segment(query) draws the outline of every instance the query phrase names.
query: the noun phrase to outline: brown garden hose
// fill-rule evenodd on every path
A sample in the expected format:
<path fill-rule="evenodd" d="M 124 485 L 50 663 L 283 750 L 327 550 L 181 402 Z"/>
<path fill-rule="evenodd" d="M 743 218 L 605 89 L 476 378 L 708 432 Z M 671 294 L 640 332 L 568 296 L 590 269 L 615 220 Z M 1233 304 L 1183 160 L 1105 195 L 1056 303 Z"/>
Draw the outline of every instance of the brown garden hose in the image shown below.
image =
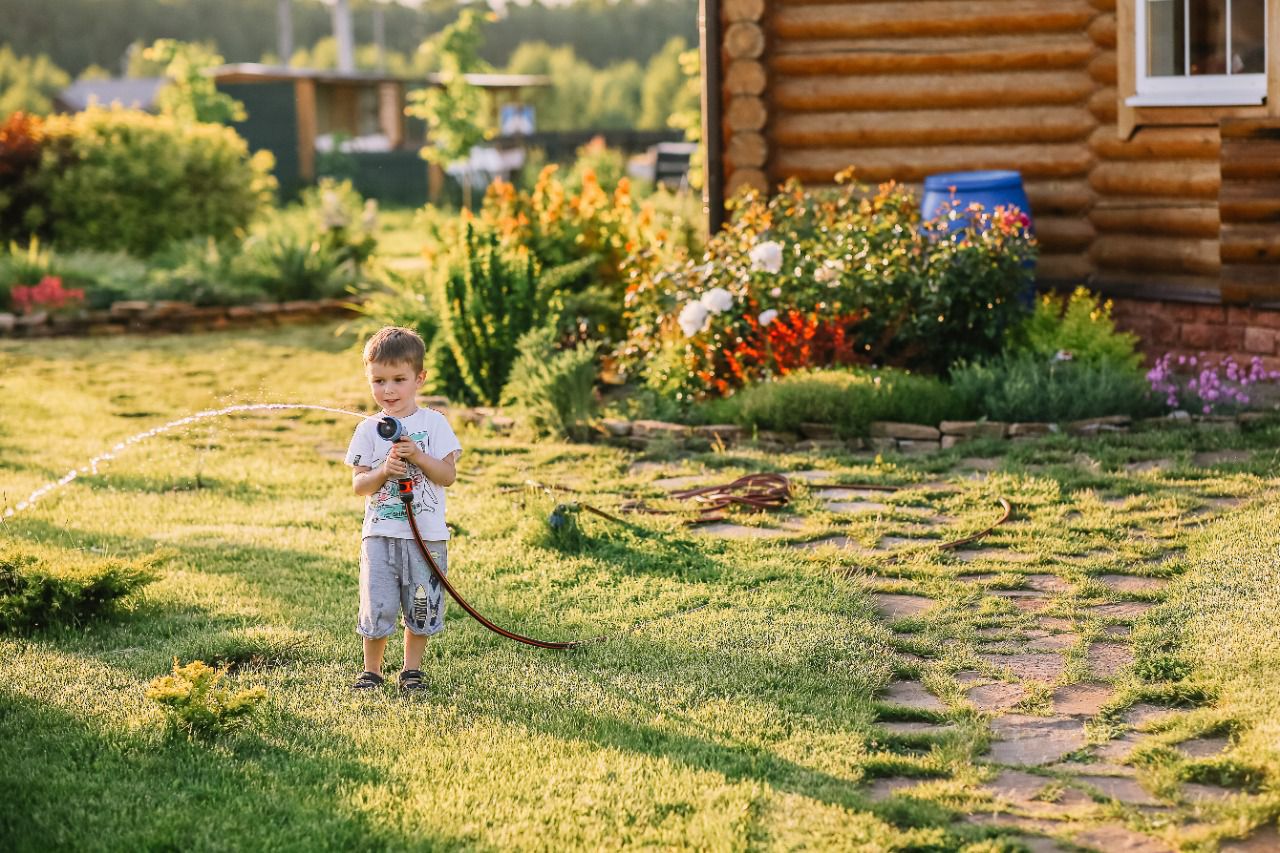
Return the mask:
<path fill-rule="evenodd" d="M 684 490 L 672 493 L 672 497 L 697 500 L 704 505 L 694 523 L 716 520 L 720 511 L 734 504 L 755 510 L 766 510 L 783 506 L 789 502 L 790 483 L 782 474 L 756 474 L 745 476 L 726 485 Z M 412 508 L 412 485 L 402 480 L 400 492 L 414 539 L 428 564 L 450 595 L 471 617 L 496 634 L 529 646 L 557 650 L 572 649 L 585 643 L 604 640 L 608 637 L 604 635 L 582 640 L 549 641 L 528 637 L 503 628 L 485 617 L 461 596 L 441 570 L 421 537 Z M 1012 505 L 1005 497 L 998 497 L 1004 512 L 995 523 L 977 533 L 933 546 L 941 550 L 950 550 L 983 538 L 1008 520 L 1012 512 Z M 586 504 L 577 505 L 603 518 L 622 524 L 628 523 L 622 519 Z M 842 485 L 841 488 L 865 488 L 888 491 L 897 487 L 879 485 L 863 486 Z M 661 512 L 634 505 L 630 509 L 643 512 Z M 680 614 L 691 612 L 707 607 L 705 602 Z M 552 491 L 543 484 L 530 482 L 529 485 Z M 646 622 L 633 626 L 626 633 L 630 633 Z"/>

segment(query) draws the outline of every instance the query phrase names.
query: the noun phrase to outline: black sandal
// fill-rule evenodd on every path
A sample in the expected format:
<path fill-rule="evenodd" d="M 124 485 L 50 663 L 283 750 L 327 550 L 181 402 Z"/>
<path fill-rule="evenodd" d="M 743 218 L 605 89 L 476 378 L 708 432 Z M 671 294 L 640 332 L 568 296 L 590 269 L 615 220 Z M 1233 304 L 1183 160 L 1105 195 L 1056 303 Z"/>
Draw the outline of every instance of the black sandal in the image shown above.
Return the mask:
<path fill-rule="evenodd" d="M 423 682 L 423 673 L 418 669 L 400 671 L 398 681 L 400 690 L 404 692 L 414 692 L 427 689 L 427 685 Z"/>
<path fill-rule="evenodd" d="M 365 691 L 377 689 L 385 683 L 385 679 L 379 674 L 368 671 L 362 671 L 350 688 L 354 691 Z"/>

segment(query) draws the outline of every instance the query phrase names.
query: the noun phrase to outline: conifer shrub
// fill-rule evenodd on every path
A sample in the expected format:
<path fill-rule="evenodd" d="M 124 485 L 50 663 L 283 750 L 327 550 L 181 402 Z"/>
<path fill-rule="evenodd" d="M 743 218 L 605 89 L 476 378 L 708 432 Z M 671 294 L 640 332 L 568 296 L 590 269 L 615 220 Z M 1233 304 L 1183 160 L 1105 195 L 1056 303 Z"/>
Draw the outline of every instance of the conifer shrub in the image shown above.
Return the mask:
<path fill-rule="evenodd" d="M 210 738 L 242 727 L 267 697 L 266 688 L 259 686 L 241 690 L 234 690 L 221 684 L 227 671 L 211 667 L 199 660 L 181 666 L 175 656 L 171 673 L 151 680 L 145 695 L 162 706 L 171 733 L 185 733 L 188 738 Z"/>
<path fill-rule="evenodd" d="M 24 634 L 55 626 L 66 625 L 74 626 L 111 613 L 123 599 L 155 579 L 154 559 L 134 561 L 110 560 L 80 560 L 69 566 L 56 566 L 51 555 L 27 551 L 15 544 L 0 548 L 0 631 Z"/>

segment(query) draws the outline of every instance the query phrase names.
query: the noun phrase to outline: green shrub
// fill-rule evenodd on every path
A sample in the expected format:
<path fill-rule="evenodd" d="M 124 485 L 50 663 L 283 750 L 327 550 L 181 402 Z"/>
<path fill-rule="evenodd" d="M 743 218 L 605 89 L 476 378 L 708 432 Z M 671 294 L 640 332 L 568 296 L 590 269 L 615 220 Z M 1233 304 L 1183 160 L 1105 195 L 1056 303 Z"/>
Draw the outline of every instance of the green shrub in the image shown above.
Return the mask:
<path fill-rule="evenodd" d="M 1075 362 L 1105 363 L 1135 369 L 1142 363 L 1142 355 L 1137 352 L 1138 337 L 1134 334 L 1117 332 L 1111 316 L 1112 302 L 1103 300 L 1083 287 L 1079 287 L 1067 298 L 1053 294 L 1043 294 L 1037 301 L 1032 315 L 1010 335 L 1014 346 L 1048 359 L 1060 353 L 1069 354 Z"/>
<path fill-rule="evenodd" d="M 60 278 L 65 288 L 83 290 L 89 308 L 103 308 L 120 299 L 144 298 L 148 289 L 148 274 L 146 264 L 122 252 L 101 252 L 89 251 L 55 252 L 35 237 L 24 247 L 11 241 L 6 251 L 0 251 L 0 310 L 9 310 L 8 295 L 12 285 L 35 285 L 47 276 Z"/>
<path fill-rule="evenodd" d="M 339 238 L 335 240 L 324 234 L 317 236 L 286 231 L 277 233 L 251 237 L 240 250 L 246 262 L 243 276 L 236 276 L 252 288 L 266 293 L 270 299 L 280 301 L 333 298 L 344 294 L 360 280 L 360 269 L 349 253 L 349 247 Z"/>
<path fill-rule="evenodd" d="M 52 117 L 45 122 L 46 137 L 40 170 L 35 179 L 43 196 L 32 216 L 48 230 L 57 246 L 124 251 L 144 258 L 172 241 L 207 236 L 224 240 L 245 229 L 271 197 L 275 185 L 270 154 L 262 151 L 250 156 L 245 141 L 231 129 L 220 125 L 184 123 L 131 110 L 93 108 L 78 114 Z"/>
<path fill-rule="evenodd" d="M 238 243 L 220 243 L 210 238 L 197 238 L 168 245 L 153 257 L 145 298 L 188 301 L 200 306 L 226 306 L 267 300 L 268 294 L 263 284 L 267 276 L 246 268 L 252 260 L 242 253 Z"/>
<path fill-rule="evenodd" d="M 39 174 L 45 140 L 43 121 L 37 116 L 20 111 L 10 114 L 0 125 L 0 240 L 28 240 L 34 236 L 47 235 L 47 225 L 40 207 L 43 196 L 35 181 Z M 4 287 L 4 282 L 0 280 L 0 288 Z"/>
<path fill-rule="evenodd" d="M 759 383 L 742 390 L 724 402 L 737 422 L 745 426 L 770 430 L 797 431 L 801 423 L 820 423 L 834 425 L 839 436 L 846 437 L 866 436 L 871 421 L 893 421 L 933 425 L 963 415 L 963 410 L 951 390 L 939 379 L 893 370 L 871 371 L 842 371 L 830 370 L 795 373 L 773 381 Z"/>
<path fill-rule="evenodd" d="M 958 365 L 951 373 L 952 387 L 963 408 L 971 414 L 1000 421 L 1059 422 L 1112 415 L 1151 416 L 1162 411 L 1162 402 L 1154 397 L 1147 382 L 1138 370 L 1108 362 L 1089 363 L 1071 360 L 1047 359 L 1027 353 L 1014 353 L 991 361 Z"/>
<path fill-rule="evenodd" d="M 161 705 L 171 730 L 184 732 L 189 737 L 210 737 L 241 727 L 267 696 L 267 690 L 261 686 L 235 692 L 218 684 L 225 676 L 225 670 L 216 670 L 198 659 L 182 667 L 174 657 L 172 674 L 155 678 L 148 686 L 146 696 Z"/>
<path fill-rule="evenodd" d="M 99 560 L 55 569 L 50 558 L 22 551 L 14 545 L 0 549 L 0 631 L 25 633 L 57 625 L 76 625 L 111 612 L 122 599 L 153 580 L 155 576 L 150 564 L 146 561 L 135 563 Z"/>
<path fill-rule="evenodd" d="M 521 412 L 529 425 L 539 434 L 557 437 L 580 438 L 585 430 L 585 423 L 594 410 L 595 359 L 593 350 L 585 343 L 564 351 L 557 348 L 558 335 L 553 327 L 530 330 L 517 341 L 516 349 L 519 354 L 514 364 L 503 395 L 503 404 Z"/>

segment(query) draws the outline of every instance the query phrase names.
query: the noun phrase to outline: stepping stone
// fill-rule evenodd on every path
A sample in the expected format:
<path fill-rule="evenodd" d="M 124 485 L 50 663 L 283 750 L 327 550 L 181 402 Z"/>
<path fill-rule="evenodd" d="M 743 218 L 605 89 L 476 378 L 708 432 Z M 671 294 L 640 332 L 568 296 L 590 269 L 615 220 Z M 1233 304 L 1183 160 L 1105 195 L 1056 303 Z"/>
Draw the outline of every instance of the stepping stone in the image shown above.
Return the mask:
<path fill-rule="evenodd" d="M 832 512 L 854 514 L 860 514 L 889 511 L 889 506 L 881 503 L 866 501 L 838 501 L 826 503 L 825 508 Z"/>
<path fill-rule="evenodd" d="M 1217 451 L 1199 452 L 1194 454 L 1191 461 L 1195 465 L 1199 467 L 1206 467 L 1223 464 L 1239 464 L 1251 462 L 1254 456 L 1250 451 L 1236 450 L 1221 450 Z"/>
<path fill-rule="evenodd" d="M 1121 714 L 1121 720 L 1131 726 L 1138 728 L 1153 720 L 1158 719 L 1173 712 L 1171 708 L 1145 703 L 1137 703 Z"/>
<path fill-rule="evenodd" d="M 1130 463 L 1125 466 L 1125 470 L 1132 473 L 1162 472 L 1170 469 L 1174 467 L 1174 461 L 1169 459 L 1157 459 Z"/>
<path fill-rule="evenodd" d="M 1027 613 L 1035 613 L 1048 607 L 1049 601 L 1045 596 L 1039 593 L 1026 591 L 994 590 L 989 592 L 989 594 L 1006 600 L 1013 604 L 1019 611 Z"/>
<path fill-rule="evenodd" d="M 1199 737 L 1176 744 L 1176 748 L 1185 755 L 1197 759 L 1209 758 L 1218 755 L 1227 749 L 1229 745 L 1228 737 Z"/>
<path fill-rule="evenodd" d="M 1158 592 L 1164 589 L 1169 583 L 1168 579 L 1116 574 L 1103 574 L 1095 578 L 1117 592 L 1134 593 L 1147 593 Z"/>
<path fill-rule="evenodd" d="M 934 600 L 923 596 L 881 593 L 873 593 L 872 597 L 879 611 L 886 617 L 892 619 L 915 616 L 928 611 L 937 604 Z"/>
<path fill-rule="evenodd" d="M 817 550 L 828 547 L 855 552 L 864 555 L 873 553 L 865 548 L 856 540 L 847 536 L 832 536 L 826 538 L 804 542 L 792 543 L 790 547 L 801 550 Z"/>
<path fill-rule="evenodd" d="M 1054 634 L 1030 640 L 1026 645 L 1027 650 L 1042 651 L 1060 651 L 1074 646 L 1079 641 L 1079 634 Z"/>
<path fill-rule="evenodd" d="M 893 796 L 898 792 L 915 786 L 920 783 L 919 779 L 903 777 L 889 777 L 874 780 L 864 793 L 867 798 L 873 802 L 881 802 Z"/>
<path fill-rule="evenodd" d="M 698 535 L 719 536 L 732 539 L 760 539 L 783 538 L 793 535 L 790 531 L 771 528 L 751 527 L 736 524 L 729 522 L 714 522 L 707 524 L 699 525 L 693 528 L 693 532 Z"/>
<path fill-rule="evenodd" d="M 1109 798 L 1129 805 L 1158 806 L 1162 803 L 1141 787 L 1135 779 L 1123 777 L 1086 775 L 1078 778 L 1079 782 L 1096 789 L 1103 795 Z"/>
<path fill-rule="evenodd" d="M 1103 632 L 1104 636 L 1114 638 L 1127 639 L 1131 636 L 1132 630 L 1131 626 L 1112 624 L 1104 627 Z"/>
<path fill-rule="evenodd" d="M 1145 739 L 1142 735 L 1132 732 L 1128 732 L 1120 737 L 1106 742 L 1095 748 L 1094 755 L 1109 762 L 1123 762 L 1138 744 Z"/>
<path fill-rule="evenodd" d="M 1010 629 L 1002 627 L 990 627 L 978 629 L 974 633 L 981 638 L 987 638 L 1002 637 L 1010 633 Z"/>
<path fill-rule="evenodd" d="M 1093 673 L 1104 678 L 1111 678 L 1133 663 L 1133 653 L 1131 648 L 1128 644 L 1116 642 L 1103 641 L 1093 643 L 1090 647 L 1087 654 L 1088 665 Z"/>
<path fill-rule="evenodd" d="M 933 544 L 931 540 L 916 538 L 908 538 L 892 536 L 885 536 L 880 539 L 877 546 L 877 550 L 895 550 L 903 548 L 919 548 Z"/>
<path fill-rule="evenodd" d="M 1021 680 L 1036 680 L 1048 683 L 1055 681 L 1061 676 L 1065 666 L 1062 656 L 1055 654 L 1043 654 L 1028 653 L 1007 655 L 982 654 L 978 657 L 998 669 L 1008 668 Z"/>
<path fill-rule="evenodd" d="M 1115 604 L 1095 605 L 1086 609 L 1090 614 L 1099 618 L 1110 619 L 1124 619 L 1131 620 L 1139 618 L 1155 605 L 1143 602 L 1124 602 Z"/>
<path fill-rule="evenodd" d="M 1108 685 L 1089 683 L 1079 683 L 1058 688 L 1053 693 L 1053 709 L 1056 714 L 1074 716 L 1093 716 L 1114 696 L 1114 688 Z"/>
<path fill-rule="evenodd" d="M 1145 835 L 1130 830 L 1120 824 L 1108 824 L 1083 831 L 1075 835 L 1074 840 L 1076 844 L 1097 849 L 1106 853 L 1173 853 L 1173 849 L 1162 842 Z"/>
<path fill-rule="evenodd" d="M 1027 586 L 1034 590 L 1053 593 L 1070 591 L 1072 585 L 1058 576 L 1050 574 L 1034 574 L 1026 576 L 1025 581 Z"/>
<path fill-rule="evenodd" d="M 1223 842 L 1219 848 L 1220 853 L 1274 853 L 1280 850 L 1280 831 L 1275 827 L 1262 827 L 1245 838 Z"/>
<path fill-rule="evenodd" d="M 976 671 L 966 670 L 955 673 L 953 677 L 959 684 L 964 685 L 973 684 L 987 681 L 986 677 Z"/>
<path fill-rule="evenodd" d="M 1045 805 L 1042 801 L 1036 800 L 1036 796 L 1055 781 L 1053 779 L 1017 770 L 1004 769 L 992 780 L 982 785 L 980 789 L 989 793 L 994 797 L 1019 806 L 1036 805 Z"/>
<path fill-rule="evenodd" d="M 999 812 L 972 814 L 965 818 L 966 822 L 977 825 L 1001 828 L 1006 828 L 1010 827 L 1030 831 L 1049 833 L 1060 829 L 1060 824 L 1054 821 L 1041 818 L 1035 818 Z"/>
<path fill-rule="evenodd" d="M 1214 801 L 1221 801 L 1242 793 L 1241 791 L 1220 786 L 1196 783 L 1184 783 L 1181 788 L 1182 795 L 1188 800 L 1193 802 Z"/>
<path fill-rule="evenodd" d="M 1026 697 L 1026 689 L 1020 684 L 997 682 L 990 684 L 976 686 L 966 690 L 966 697 L 981 711 L 992 713 L 1001 713 L 1014 707 Z"/>
<path fill-rule="evenodd" d="M 1075 627 L 1074 622 L 1069 619 L 1058 617 L 1041 616 L 1037 618 L 1037 623 L 1043 628 L 1047 630 L 1060 632 L 1073 631 Z"/>
<path fill-rule="evenodd" d="M 1085 741 L 1085 734 L 1079 721 L 1065 717 L 1037 717 L 1021 715 L 1009 715 L 992 720 L 993 735 L 998 739 L 990 747 L 991 761 L 1011 765 L 1040 765 L 1056 762 L 1064 756 L 1081 748 Z"/>
<path fill-rule="evenodd" d="M 950 552 L 958 559 L 965 562 L 971 562 L 979 560 L 987 560 L 1009 562 L 1029 562 L 1037 558 L 1033 555 L 996 547 L 990 547 L 971 550 L 954 550 Z"/>
<path fill-rule="evenodd" d="M 992 458 L 969 457 L 960 459 L 957 463 L 957 467 L 967 469 L 978 471 L 994 471 L 999 469 L 1002 460 L 998 457 Z"/>
<path fill-rule="evenodd" d="M 883 497 L 887 492 L 876 490 L 838 487 L 820 488 L 813 491 L 814 496 L 825 501 L 851 500 L 878 497 Z"/>
<path fill-rule="evenodd" d="M 1094 762 L 1090 763 L 1071 761 L 1055 765 L 1050 769 L 1063 773 L 1085 776 L 1108 776 L 1131 777 L 1135 776 L 1135 770 L 1130 767 L 1115 764 Z"/>
<path fill-rule="evenodd" d="M 919 735 L 940 736 L 956 731 L 956 727 L 951 724 L 940 724 L 924 722 L 883 722 L 876 724 L 895 735 Z"/>
<path fill-rule="evenodd" d="M 921 684 L 911 681 L 899 681 L 890 684 L 884 694 L 883 701 L 887 703 L 916 709 L 937 712 L 944 712 L 947 708 L 938 698 L 927 692 Z"/>

